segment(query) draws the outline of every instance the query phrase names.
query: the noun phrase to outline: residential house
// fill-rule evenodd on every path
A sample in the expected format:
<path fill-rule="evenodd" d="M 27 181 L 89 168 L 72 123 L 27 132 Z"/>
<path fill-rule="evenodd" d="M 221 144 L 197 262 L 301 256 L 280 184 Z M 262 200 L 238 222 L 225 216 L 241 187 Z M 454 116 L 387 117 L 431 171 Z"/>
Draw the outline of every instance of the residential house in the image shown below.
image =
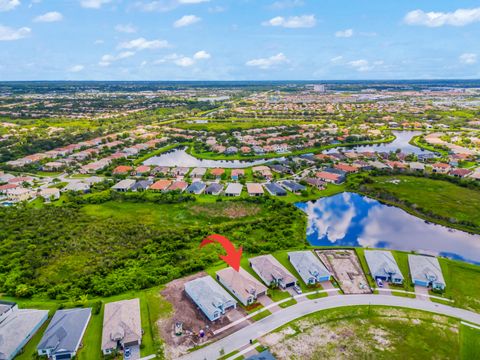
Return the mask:
<path fill-rule="evenodd" d="M 296 285 L 297 280 L 287 269 L 282 266 L 278 260 L 274 258 L 271 254 L 250 258 L 249 261 L 250 265 L 253 269 L 267 286 L 271 286 L 278 287 L 285 289 L 288 287 Z"/>
<path fill-rule="evenodd" d="M 230 267 L 225 268 L 216 272 L 216 277 L 218 281 L 240 301 L 243 305 L 247 306 L 253 304 L 258 298 L 258 297 L 266 295 L 267 288 L 241 267 L 238 272 Z"/>
<path fill-rule="evenodd" d="M 205 168 L 194 168 L 190 173 L 190 177 L 193 178 L 202 178 L 206 173 L 207 169 Z"/>
<path fill-rule="evenodd" d="M 286 196 L 287 194 L 287 193 L 282 187 L 275 183 L 266 183 L 268 184 L 264 184 L 265 189 L 267 190 L 270 195 L 275 196 Z"/>
<path fill-rule="evenodd" d="M 75 309 L 58 310 L 53 317 L 48 326 L 37 348 L 38 355 L 47 357 L 52 360 L 69 359 L 75 356 L 81 344 L 81 342 L 91 316 L 91 308 L 73 308 Z"/>
<path fill-rule="evenodd" d="M 342 183 L 345 179 L 345 177 L 339 174 L 329 172 L 325 171 L 319 171 L 321 172 L 317 172 L 315 176 L 319 179 L 325 182 L 330 183 L 338 184 Z"/>
<path fill-rule="evenodd" d="M 205 191 L 206 188 L 206 184 L 202 182 L 198 181 L 196 181 L 191 184 L 191 185 L 187 187 L 186 192 L 192 194 L 200 195 L 201 194 Z"/>
<path fill-rule="evenodd" d="M 444 163 L 436 163 L 432 165 L 432 172 L 437 173 L 443 174 L 447 174 L 450 172 L 451 168 L 452 167 L 448 164 Z"/>
<path fill-rule="evenodd" d="M 290 262 L 303 280 L 307 285 L 313 285 L 320 282 L 329 281 L 331 277 L 330 273 L 317 256 L 310 251 L 296 251 L 294 252 L 289 252 L 288 257 Z"/>
<path fill-rule="evenodd" d="M 251 196 L 262 196 L 264 193 L 264 191 L 261 184 L 257 183 L 247 183 L 246 185 L 248 194 Z"/>
<path fill-rule="evenodd" d="M 427 287 L 431 287 L 438 290 L 444 290 L 446 285 L 444 280 L 442 271 L 439 263 L 437 258 L 429 256 L 408 254 L 408 259 L 411 277 L 413 283 L 420 286 Z"/>
<path fill-rule="evenodd" d="M 347 164 L 341 163 L 339 163 L 334 165 L 334 168 L 338 169 L 346 173 L 354 173 L 358 172 L 359 168 L 358 167 Z"/>
<path fill-rule="evenodd" d="M 262 177 L 268 180 L 271 180 L 273 177 L 273 175 L 269 167 L 265 166 L 256 166 L 252 168 L 253 173 Z"/>
<path fill-rule="evenodd" d="M 215 169 L 210 169 L 210 174 L 218 179 L 222 178 L 221 177 L 225 172 L 225 170 L 220 168 L 213 168 Z"/>
<path fill-rule="evenodd" d="M 139 176 L 144 175 L 149 173 L 151 169 L 150 170 L 150 166 L 142 165 L 137 167 L 136 166 L 135 173 Z"/>
<path fill-rule="evenodd" d="M 38 195 L 45 199 L 46 201 L 57 200 L 60 198 L 60 190 L 57 188 L 47 188 L 40 190 L 38 193 Z"/>
<path fill-rule="evenodd" d="M 113 190 L 120 192 L 126 192 L 133 189 L 134 186 L 136 182 L 135 180 L 131 179 L 126 179 L 122 180 L 110 188 Z"/>
<path fill-rule="evenodd" d="M 166 191 L 166 189 L 170 186 L 172 182 L 169 180 L 159 180 L 150 186 L 149 190 L 158 191 Z"/>
<path fill-rule="evenodd" d="M 364 254 L 372 277 L 376 280 L 379 279 L 395 284 L 403 284 L 404 278 L 398 266 L 398 265 L 390 251 L 370 250 L 365 250 Z"/>
<path fill-rule="evenodd" d="M 153 183 L 153 181 L 151 180 L 140 180 L 136 182 L 131 189 L 131 190 L 136 192 L 148 190 L 149 188 Z"/>
<path fill-rule="evenodd" d="M 225 191 L 225 196 L 240 196 L 243 188 L 243 185 L 239 183 L 229 183 Z"/>
<path fill-rule="evenodd" d="M 130 166 L 120 165 L 115 168 L 112 173 L 115 175 L 125 175 L 131 172 L 132 171 L 132 167 Z"/>
<path fill-rule="evenodd" d="M 188 185 L 188 183 L 184 181 L 175 181 L 168 187 L 168 191 L 176 191 L 183 192 L 187 189 Z"/>
<path fill-rule="evenodd" d="M 409 164 L 410 170 L 415 171 L 423 172 L 425 169 L 425 165 L 423 163 L 419 162 L 412 162 L 410 163 Z"/>
<path fill-rule="evenodd" d="M 5 312 L 2 317 L 2 308 L 6 303 L 0 301 L 0 360 L 13 360 L 37 332 L 40 328 L 48 319 L 48 310 L 40 310 L 20 309 L 15 305 L 14 307 L 10 307 L 8 312 Z"/>
<path fill-rule="evenodd" d="M 105 356 L 114 352 L 118 349 L 124 349 L 133 346 L 140 346 L 142 341 L 142 333 L 140 307 L 140 301 L 137 297 L 136 299 L 119 301 L 105 304 L 104 313 L 102 339 L 102 351 Z"/>
<path fill-rule="evenodd" d="M 71 182 L 63 188 L 64 191 L 68 191 L 81 192 L 86 193 L 90 191 L 90 185 L 87 183 L 86 183 L 79 181 L 73 181 L 75 182 Z"/>
<path fill-rule="evenodd" d="M 326 183 L 320 179 L 316 178 L 306 178 L 305 181 L 311 186 L 315 187 L 319 190 L 324 190 L 326 186 Z"/>
<path fill-rule="evenodd" d="M 290 191 L 296 194 L 300 193 L 305 190 L 306 190 L 306 187 L 294 181 L 286 180 L 281 182 L 280 181 L 281 186 Z"/>
<path fill-rule="evenodd" d="M 463 178 L 467 177 L 473 173 L 473 171 L 468 169 L 462 168 L 456 168 L 458 169 L 454 169 L 449 172 L 449 175 L 456 177 Z"/>
<path fill-rule="evenodd" d="M 187 167 L 177 167 L 173 169 L 172 168 L 172 173 L 174 176 L 183 177 L 188 173 L 190 169 Z"/>
<path fill-rule="evenodd" d="M 201 309 L 204 314 L 210 321 L 214 321 L 220 318 L 229 309 L 235 309 L 237 302 L 210 276 L 205 276 L 185 283 L 185 292 L 194 303 Z"/>
<path fill-rule="evenodd" d="M 205 191 L 205 194 L 212 195 L 219 195 L 223 190 L 224 186 L 218 183 L 213 183 L 209 185 L 208 186 Z"/>
<path fill-rule="evenodd" d="M 232 169 L 231 174 L 231 176 L 232 180 L 237 181 L 241 178 L 239 177 L 243 177 L 245 173 L 244 169 Z"/>

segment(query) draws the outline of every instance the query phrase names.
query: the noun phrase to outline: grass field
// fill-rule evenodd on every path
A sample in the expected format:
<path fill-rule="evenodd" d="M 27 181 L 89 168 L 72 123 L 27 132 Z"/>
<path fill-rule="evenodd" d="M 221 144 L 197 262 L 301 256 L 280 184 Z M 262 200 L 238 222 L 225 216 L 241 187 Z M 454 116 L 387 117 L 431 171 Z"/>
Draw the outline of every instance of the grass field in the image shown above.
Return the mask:
<path fill-rule="evenodd" d="M 462 324 L 460 330 L 460 359 L 463 360 L 480 359 L 480 329 L 469 326 Z"/>
<path fill-rule="evenodd" d="M 334 309 L 319 312 L 294 321 L 278 329 L 272 334 L 266 336 L 260 340 L 261 345 L 269 346 L 270 350 L 277 358 L 306 359 L 328 359 L 332 358 L 351 359 L 453 359 L 458 358 L 460 348 L 459 321 L 450 318 L 413 310 L 397 308 L 360 306 Z"/>
<path fill-rule="evenodd" d="M 465 188 L 446 181 L 409 176 L 397 175 L 399 176 L 387 176 L 371 177 L 375 183 L 364 185 L 366 189 L 366 193 L 374 197 L 377 194 L 388 193 L 400 201 L 409 203 L 408 209 L 416 213 L 422 214 L 430 220 L 444 224 L 479 232 L 480 230 L 480 191 Z M 462 221 L 474 225 L 466 227 L 461 224 Z M 446 220 L 440 222 L 439 217 Z M 399 182 L 391 182 L 396 179 Z"/>

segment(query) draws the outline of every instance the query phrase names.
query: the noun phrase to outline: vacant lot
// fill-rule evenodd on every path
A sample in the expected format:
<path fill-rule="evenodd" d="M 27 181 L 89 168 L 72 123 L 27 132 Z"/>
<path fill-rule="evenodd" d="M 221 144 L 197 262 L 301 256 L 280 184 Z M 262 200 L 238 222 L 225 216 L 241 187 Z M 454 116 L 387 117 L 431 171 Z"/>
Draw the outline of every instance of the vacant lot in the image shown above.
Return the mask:
<path fill-rule="evenodd" d="M 381 176 L 377 177 L 371 177 L 374 183 L 362 185 L 366 193 L 375 197 L 382 194 L 387 194 L 404 203 L 407 207 L 428 217 L 444 219 L 447 222 L 454 224 L 464 225 L 480 233 L 480 191 L 465 188 L 446 181 L 409 176 L 396 176 L 392 177 Z"/>
<path fill-rule="evenodd" d="M 453 359 L 458 358 L 460 348 L 459 321 L 449 318 L 412 310 L 402 309 L 391 309 L 383 307 L 368 307 L 350 307 L 319 312 L 295 321 L 264 337 L 260 342 L 269 347 L 277 359 L 407 359 Z"/>

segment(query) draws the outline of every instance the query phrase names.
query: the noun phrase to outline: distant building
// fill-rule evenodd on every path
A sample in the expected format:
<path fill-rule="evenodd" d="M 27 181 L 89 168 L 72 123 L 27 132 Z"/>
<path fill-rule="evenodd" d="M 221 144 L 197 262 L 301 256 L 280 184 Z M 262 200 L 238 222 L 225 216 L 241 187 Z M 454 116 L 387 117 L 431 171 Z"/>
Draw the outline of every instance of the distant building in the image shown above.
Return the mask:
<path fill-rule="evenodd" d="M 286 196 L 287 194 L 287 192 L 281 187 L 278 184 L 274 183 L 268 183 L 264 185 L 265 189 L 273 196 Z"/>
<path fill-rule="evenodd" d="M 91 316 L 91 308 L 74 308 L 76 309 L 59 310 L 56 312 L 49 324 L 37 348 L 38 355 L 42 356 L 46 356 L 52 360 L 69 359 L 75 356 L 81 343 L 84 334 Z"/>
<path fill-rule="evenodd" d="M 213 183 L 209 185 L 208 186 L 205 191 L 205 194 L 212 195 L 219 195 L 223 190 L 224 186 L 218 183 Z"/>
<path fill-rule="evenodd" d="M 243 185 L 239 183 L 229 183 L 225 191 L 225 196 L 240 196 L 243 188 Z"/>
<path fill-rule="evenodd" d="M 396 284 L 403 284 L 404 278 L 391 252 L 390 251 L 370 250 L 365 250 L 364 254 L 371 274 L 374 279 L 379 279 Z"/>
<path fill-rule="evenodd" d="M 185 283 L 185 291 L 192 301 L 201 309 L 204 314 L 210 321 L 214 321 L 220 318 L 228 309 L 235 308 L 237 303 L 214 279 L 209 276 L 205 276 Z"/>
<path fill-rule="evenodd" d="M 306 187 L 294 181 L 293 181 L 286 180 L 281 182 L 281 185 L 288 190 L 293 193 L 297 194 L 307 189 L 306 188 Z"/>
<path fill-rule="evenodd" d="M 410 271 L 412 282 L 416 285 L 427 287 L 431 287 L 438 290 L 444 290 L 446 285 L 444 280 L 442 271 L 439 263 L 437 258 L 428 256 L 420 255 L 415 255 L 409 254 L 408 257 Z"/>
<path fill-rule="evenodd" d="M 122 180 L 113 186 L 112 187 L 111 189 L 120 192 L 126 192 L 132 189 L 134 186 L 136 182 L 135 180 L 131 179 L 124 179 L 126 180 Z"/>
<path fill-rule="evenodd" d="M 330 280 L 331 276 L 328 270 L 314 254 L 310 251 L 296 251 L 294 252 L 289 252 L 288 255 L 289 260 L 304 282 L 308 285 L 313 285 L 316 283 Z"/>
<path fill-rule="evenodd" d="M 206 187 L 206 184 L 202 182 L 198 181 L 195 182 L 194 182 L 189 186 L 187 187 L 186 192 L 191 194 L 195 194 L 197 195 L 201 194 L 205 191 Z"/>
<path fill-rule="evenodd" d="M 264 191 L 261 184 L 257 183 L 248 183 L 246 184 L 247 188 L 247 191 L 250 196 L 262 196 L 264 193 Z"/>

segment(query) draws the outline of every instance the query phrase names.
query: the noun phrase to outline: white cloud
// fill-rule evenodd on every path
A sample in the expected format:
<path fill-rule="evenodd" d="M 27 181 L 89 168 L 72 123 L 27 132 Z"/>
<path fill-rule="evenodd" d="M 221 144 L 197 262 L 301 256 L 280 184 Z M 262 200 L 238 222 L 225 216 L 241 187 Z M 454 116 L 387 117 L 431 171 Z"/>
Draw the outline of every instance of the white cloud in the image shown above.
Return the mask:
<path fill-rule="evenodd" d="M 342 61 L 343 60 L 343 56 L 337 56 L 335 57 L 330 59 L 330 62 L 334 63 L 338 63 Z"/>
<path fill-rule="evenodd" d="M 0 0 L 0 12 L 8 11 L 12 10 L 16 7 L 20 5 L 20 0 Z"/>
<path fill-rule="evenodd" d="M 105 43 L 105 41 L 101 39 L 98 39 L 94 41 L 94 45 L 100 45 Z"/>
<path fill-rule="evenodd" d="M 136 33 L 137 31 L 136 27 L 135 27 L 131 24 L 119 24 L 115 26 L 115 30 L 118 32 L 125 33 Z"/>
<path fill-rule="evenodd" d="M 211 57 L 211 55 L 207 52 L 204 50 L 203 50 L 196 52 L 193 56 L 193 57 L 195 60 L 199 60 L 210 59 Z"/>
<path fill-rule="evenodd" d="M 477 63 L 477 54 L 471 53 L 465 53 L 461 55 L 460 55 L 459 59 L 462 64 L 471 65 Z"/>
<path fill-rule="evenodd" d="M 348 65 L 354 68 L 358 71 L 360 72 L 364 72 L 369 71 L 373 69 L 373 66 L 367 60 L 363 59 L 358 59 L 360 60 L 356 60 L 348 62 Z"/>
<path fill-rule="evenodd" d="M 253 67 L 257 67 L 261 69 L 268 69 L 274 66 L 286 63 L 290 62 L 289 61 L 286 56 L 282 53 L 278 53 L 278 54 L 267 58 L 263 58 L 253 59 L 246 62 L 246 65 L 249 66 Z"/>
<path fill-rule="evenodd" d="M 69 72 L 74 72 L 72 73 L 80 72 L 85 69 L 84 65 L 82 65 L 78 64 L 73 66 L 68 69 Z"/>
<path fill-rule="evenodd" d="M 53 12 L 48 12 L 42 15 L 38 16 L 34 19 L 34 22 L 57 22 L 63 20 L 63 15 L 60 13 L 56 11 L 51 11 Z"/>
<path fill-rule="evenodd" d="M 344 29 L 346 30 L 342 30 L 335 32 L 335 36 L 341 38 L 348 38 L 352 37 L 354 33 L 353 29 Z"/>
<path fill-rule="evenodd" d="M 176 28 L 188 26 L 196 23 L 200 21 L 202 19 L 201 18 L 195 15 L 184 15 L 179 19 L 174 22 L 173 26 Z"/>
<path fill-rule="evenodd" d="M 290 28 L 310 28 L 316 26 L 316 19 L 314 15 L 303 15 L 301 16 L 294 16 L 286 18 L 281 16 L 275 17 L 267 21 L 262 23 L 262 25 L 267 26 L 272 26 Z"/>
<path fill-rule="evenodd" d="M 175 64 L 182 67 L 189 67 L 195 64 L 195 60 L 189 57 L 180 57 L 174 61 Z"/>
<path fill-rule="evenodd" d="M 419 9 L 407 13 L 404 19 L 404 22 L 409 25 L 417 25 L 431 27 L 438 27 L 446 25 L 457 26 L 463 26 L 480 21 L 480 8 L 474 8 L 472 9 L 458 9 L 453 12 L 425 12 Z"/>
<path fill-rule="evenodd" d="M 305 1 L 301 0 L 279 0 L 277 1 L 276 1 L 270 5 L 270 8 L 276 10 L 282 10 L 287 8 L 291 8 L 303 6 Z"/>
<path fill-rule="evenodd" d="M 27 27 L 23 27 L 16 29 L 1 25 L 0 26 L 0 41 L 12 41 L 21 39 L 27 37 L 31 34 L 31 29 Z"/>
<path fill-rule="evenodd" d="M 143 38 L 140 38 L 125 42 L 121 43 L 118 47 L 121 49 L 132 49 L 136 50 L 155 49 L 165 48 L 169 46 L 169 45 L 168 41 L 164 40 L 148 40 L 142 37 Z"/>
<path fill-rule="evenodd" d="M 136 2 L 135 6 L 139 9 L 146 12 L 160 11 L 161 12 L 170 11 L 178 7 L 183 5 L 187 5 L 205 3 L 209 2 L 211 0 L 157 0 L 155 1 L 140 1 Z"/>
<path fill-rule="evenodd" d="M 102 7 L 102 5 L 106 4 L 111 2 L 113 0 L 81 0 L 80 2 L 81 6 L 85 8 L 98 9 Z"/>
<path fill-rule="evenodd" d="M 19 4 L 20 6 L 20 0 L 0 0 L 0 11 L 9 11 L 15 9 Z"/>
<path fill-rule="evenodd" d="M 111 55 L 109 54 L 103 55 L 99 63 L 100 66 L 104 66 L 104 67 L 108 66 L 113 62 L 130 57 L 136 54 L 135 53 L 135 52 L 130 51 L 126 51 L 120 53 L 116 55 Z"/>

